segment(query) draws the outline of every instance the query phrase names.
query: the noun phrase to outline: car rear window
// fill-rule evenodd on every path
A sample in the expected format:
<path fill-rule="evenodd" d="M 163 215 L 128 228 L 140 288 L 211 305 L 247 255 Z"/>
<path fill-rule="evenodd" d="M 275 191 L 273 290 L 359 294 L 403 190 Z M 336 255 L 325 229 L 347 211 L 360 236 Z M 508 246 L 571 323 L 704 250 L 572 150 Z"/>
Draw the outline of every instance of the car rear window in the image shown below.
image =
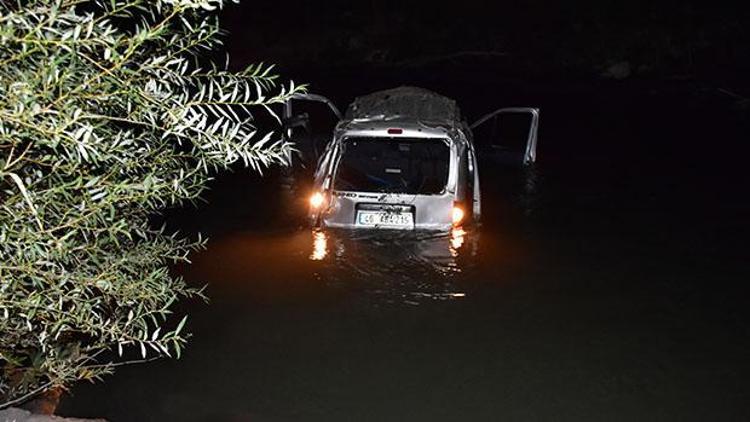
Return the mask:
<path fill-rule="evenodd" d="M 450 158 L 450 150 L 446 141 L 442 139 L 371 137 L 354 137 L 345 139 L 342 145 L 342 150 L 334 181 L 334 189 L 344 191 L 401 193 L 414 194 L 440 194 L 447 184 Z"/>

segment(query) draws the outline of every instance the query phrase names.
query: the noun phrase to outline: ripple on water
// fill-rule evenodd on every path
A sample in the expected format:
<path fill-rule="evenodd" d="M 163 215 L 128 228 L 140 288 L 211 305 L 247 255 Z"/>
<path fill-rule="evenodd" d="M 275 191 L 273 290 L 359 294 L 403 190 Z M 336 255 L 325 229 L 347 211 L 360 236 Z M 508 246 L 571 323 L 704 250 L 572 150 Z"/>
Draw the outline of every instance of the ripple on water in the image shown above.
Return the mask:
<path fill-rule="evenodd" d="M 389 303 L 402 303 L 416 305 L 426 301 L 454 300 L 466 297 L 466 292 L 461 289 L 459 279 L 461 274 L 471 268 L 473 261 L 471 257 L 476 255 L 478 232 L 470 233 L 460 227 L 448 232 L 369 231 L 316 230 L 312 232 L 312 249 L 309 259 L 320 263 L 317 269 L 318 278 L 330 285 L 364 292 L 384 300 Z"/>

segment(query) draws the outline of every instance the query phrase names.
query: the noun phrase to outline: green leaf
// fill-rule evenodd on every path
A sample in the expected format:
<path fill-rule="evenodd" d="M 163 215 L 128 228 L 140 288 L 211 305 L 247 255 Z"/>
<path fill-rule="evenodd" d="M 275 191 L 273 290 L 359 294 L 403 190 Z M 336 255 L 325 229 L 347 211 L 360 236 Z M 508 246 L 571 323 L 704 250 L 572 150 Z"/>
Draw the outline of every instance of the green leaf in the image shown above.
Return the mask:
<path fill-rule="evenodd" d="M 183 328 L 187 320 L 188 316 L 186 314 L 181 320 L 175 330 L 175 335 L 179 335 Z"/>

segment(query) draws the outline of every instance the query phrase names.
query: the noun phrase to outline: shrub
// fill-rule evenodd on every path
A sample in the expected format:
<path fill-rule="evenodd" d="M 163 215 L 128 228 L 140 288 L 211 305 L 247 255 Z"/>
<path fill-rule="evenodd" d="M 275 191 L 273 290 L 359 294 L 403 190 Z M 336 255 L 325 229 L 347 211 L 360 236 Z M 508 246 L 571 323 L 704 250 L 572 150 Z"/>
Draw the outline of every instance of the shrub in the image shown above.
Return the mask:
<path fill-rule="evenodd" d="M 183 319 L 170 317 L 172 306 L 178 299 L 201 294 L 167 271 L 171 261 L 187 261 L 187 253 L 203 245 L 202 239 L 188 240 L 149 225 L 149 216 L 165 208 L 197 199 L 213 173 L 240 161 L 255 170 L 284 161 L 289 147 L 275 132 L 256 127 L 253 112 L 267 113 L 304 87 L 278 84 L 270 66 L 256 65 L 237 73 L 202 62 L 220 45 L 216 12 L 225 0 L 34 0 L 0 6 L 0 374 L 0 409 L 52 388 L 65 388 L 77 380 L 98 378 L 125 361 L 166 356 L 178 357 L 187 337 Z"/>

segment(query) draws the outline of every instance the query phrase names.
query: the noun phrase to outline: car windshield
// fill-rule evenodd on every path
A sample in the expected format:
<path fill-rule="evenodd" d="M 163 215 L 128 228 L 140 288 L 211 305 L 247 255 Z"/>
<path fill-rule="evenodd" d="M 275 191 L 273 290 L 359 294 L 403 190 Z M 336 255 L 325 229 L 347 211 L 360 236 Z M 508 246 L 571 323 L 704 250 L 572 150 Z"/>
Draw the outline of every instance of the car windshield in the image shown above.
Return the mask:
<path fill-rule="evenodd" d="M 369 137 L 346 138 L 343 143 L 340 161 L 338 165 L 333 189 L 345 191 L 402 193 L 413 194 L 438 194 L 443 191 L 447 183 L 449 167 L 450 149 L 444 139 Z"/>

